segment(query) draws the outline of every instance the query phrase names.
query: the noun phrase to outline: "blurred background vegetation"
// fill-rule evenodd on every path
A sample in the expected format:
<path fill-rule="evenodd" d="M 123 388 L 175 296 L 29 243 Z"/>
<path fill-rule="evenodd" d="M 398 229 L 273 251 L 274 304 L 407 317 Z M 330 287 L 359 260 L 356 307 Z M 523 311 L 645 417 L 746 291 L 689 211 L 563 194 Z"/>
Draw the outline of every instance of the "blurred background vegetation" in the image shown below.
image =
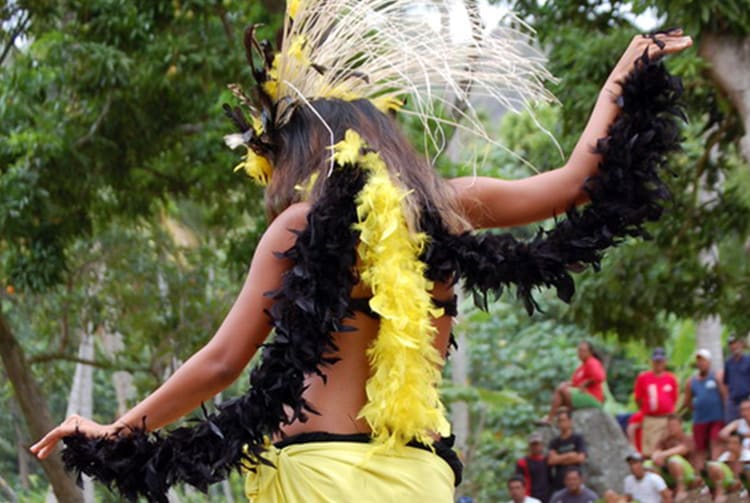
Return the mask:
<path fill-rule="evenodd" d="M 232 130 L 220 107 L 231 100 L 226 83 L 251 81 L 241 45 L 242 30 L 250 22 L 263 23 L 261 36 L 273 39 L 280 22 L 284 2 L 221 0 L 86 0 L 80 1 L 0 0 L 0 357 L 0 500 L 44 501 L 51 483 L 62 501 L 82 501 L 56 459 L 41 464 L 27 456 L 24 449 L 74 406 L 105 422 L 159 385 L 176 367 L 211 336 L 232 302 L 265 224 L 260 190 L 231 169 L 239 159 L 222 145 L 221 137 Z M 535 29 L 560 84 L 551 86 L 561 105 L 539 108 L 537 116 L 567 154 L 572 149 L 606 75 L 632 36 L 643 30 L 634 20 L 643 13 L 656 27 L 683 26 L 696 40 L 696 48 L 667 62 L 684 79 L 689 123 L 684 130 L 684 150 L 672 160 L 674 197 L 663 221 L 651 227 L 652 241 L 626 242 L 608 254 L 601 272 L 586 271 L 579 276 L 573 305 L 564 306 L 546 291 L 539 294 L 544 311 L 529 318 L 509 293 L 483 313 L 466 301 L 456 329 L 463 344 L 458 360 L 447 367 L 445 396 L 455 409 L 467 403 L 461 448 L 467 462 L 466 481 L 458 491 L 488 502 L 507 499 L 503 484 L 524 448 L 531 421 L 541 415 L 557 382 L 568 377 L 576 365 L 575 346 L 580 339 L 593 341 L 609 367 L 610 412 L 628 411 L 633 378 L 647 366 L 651 346 L 665 344 L 681 381 L 689 375 L 691 356 L 697 345 L 720 349 L 728 331 L 747 333 L 750 328 L 750 182 L 748 125 L 750 106 L 734 89 L 725 67 L 746 79 L 750 66 L 731 65 L 732 57 L 749 62 L 750 1 L 740 0 L 538 2 L 517 0 L 506 3 Z M 503 116 L 496 133 L 510 149 L 541 171 L 563 163 L 557 145 L 526 116 Z M 533 172 L 509 152 L 492 152 L 486 166 L 488 174 L 515 179 Z M 459 153 L 440 157 L 438 167 L 446 175 L 464 174 L 472 170 Z M 213 501 L 241 500 L 241 476 L 211 490 Z M 89 391 L 71 394 L 76 373 L 89 368 Z M 174 496 L 182 501 L 205 501 L 205 497 L 179 487 Z M 106 488 L 95 488 L 96 501 L 118 501 Z M 247 381 L 240 379 L 225 395 L 241 394 Z M 408 124 L 404 126 L 417 139 L 421 134 Z M 527 236 L 534 228 L 513 231 Z"/>

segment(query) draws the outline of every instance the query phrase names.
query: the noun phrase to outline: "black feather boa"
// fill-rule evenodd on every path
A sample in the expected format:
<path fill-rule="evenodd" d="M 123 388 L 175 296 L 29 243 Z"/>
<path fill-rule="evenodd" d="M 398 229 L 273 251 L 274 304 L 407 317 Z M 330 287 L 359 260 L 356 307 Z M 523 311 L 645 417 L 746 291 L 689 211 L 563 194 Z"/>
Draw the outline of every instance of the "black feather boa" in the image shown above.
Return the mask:
<path fill-rule="evenodd" d="M 196 425 L 178 428 L 165 435 L 137 429 L 116 438 L 87 438 L 80 433 L 64 438 L 63 461 L 69 470 L 88 475 L 110 487 L 114 487 L 127 500 L 136 501 L 139 495 L 155 502 L 167 502 L 166 492 L 174 483 L 187 483 L 205 492 L 210 484 L 223 480 L 231 470 L 244 466 L 250 469 L 257 463 L 269 463 L 262 457 L 266 437 L 280 432 L 281 425 L 304 419 L 315 410 L 303 398 L 305 375 L 317 373 L 323 378 L 321 367 L 334 363 L 337 359 L 327 356 L 338 351 L 330 334 L 348 330 L 341 322 L 349 312 L 350 291 L 355 282 L 356 246 L 359 234 L 351 228 L 356 216 L 355 196 L 363 187 L 364 171 L 349 168 L 335 169 L 328 182 L 326 192 L 309 212 L 306 229 L 298 231 L 295 245 L 278 256 L 292 260 L 296 265 L 285 274 L 281 289 L 268 294 L 275 299 L 270 315 L 275 333 L 273 340 L 264 345 L 261 364 L 251 372 L 249 391 L 241 397 L 223 403 Z"/>
<path fill-rule="evenodd" d="M 203 491 L 243 464 L 250 469 L 262 462 L 265 437 L 279 432 L 281 426 L 316 412 L 303 398 L 305 375 L 323 375 L 320 368 L 335 363 L 335 345 L 330 334 L 348 330 L 341 323 L 349 312 L 349 297 L 353 285 L 358 235 L 351 227 L 356 220 L 355 196 L 364 185 L 363 169 L 335 169 L 320 200 L 311 209 L 305 230 L 299 231 L 295 245 L 281 255 L 295 264 L 284 277 L 281 289 L 271 293 L 276 302 L 269 313 L 276 336 L 263 349 L 262 363 L 250 374 L 250 390 L 243 396 L 227 402 L 193 426 L 179 428 L 166 434 L 138 429 L 116 438 L 85 438 L 81 433 L 66 437 L 63 458 L 67 469 L 88 475 L 116 490 L 133 502 L 141 495 L 154 502 L 167 502 L 167 488 L 176 483 L 188 483 Z M 464 280 L 464 286 L 478 293 L 479 304 L 485 304 L 488 291 L 499 296 L 506 287 L 514 283 L 529 312 L 534 310 L 533 288 L 554 285 L 560 298 L 569 301 L 575 289 L 569 266 L 584 263 L 598 267 L 602 250 L 629 236 L 647 236 L 642 224 L 659 217 L 668 192 L 658 173 L 664 168 L 667 154 L 679 148 L 677 118 L 683 116 L 678 103 L 681 92 L 680 80 L 669 75 L 661 63 L 649 60 L 645 54 L 622 84 L 623 92 L 618 101 L 621 113 L 595 148 L 602 156 L 599 174 L 585 183 L 592 203 L 581 211 L 573 209 L 551 230 L 538 233 L 530 242 L 521 242 L 506 234 L 450 234 L 435 211 L 424 210 L 421 226 L 432 238 L 422 258 L 428 265 L 430 279 L 441 281 Z"/>
<path fill-rule="evenodd" d="M 479 307 L 486 309 L 488 291 L 499 297 L 507 286 L 516 285 L 516 291 L 530 315 L 538 307 L 532 295 L 534 288 L 554 286 L 560 299 L 569 302 L 576 288 L 570 271 L 588 263 L 598 269 L 603 250 L 618 243 L 627 236 L 649 237 L 643 223 L 656 220 L 662 215 L 662 203 L 669 198 L 669 191 L 659 175 L 666 166 L 668 154 L 679 149 L 680 136 L 677 118 L 685 118 L 678 102 L 683 90 L 680 79 L 669 74 L 661 62 L 651 60 L 645 53 L 636 63 L 634 69 L 622 83 L 622 95 L 616 100 L 621 111 L 608 130 L 608 136 L 599 140 L 595 149 L 602 157 L 598 174 L 586 181 L 585 188 L 592 202 L 582 210 L 571 208 L 567 213 L 567 219 L 561 220 L 550 231 L 541 231 L 529 242 L 521 242 L 510 234 L 468 233 L 458 236 L 450 234 L 434 212 L 424 212 L 421 226 L 433 238 L 422 259 L 429 265 L 428 277 L 434 280 L 443 281 L 463 279 L 465 288 L 474 292 L 475 301 Z"/>

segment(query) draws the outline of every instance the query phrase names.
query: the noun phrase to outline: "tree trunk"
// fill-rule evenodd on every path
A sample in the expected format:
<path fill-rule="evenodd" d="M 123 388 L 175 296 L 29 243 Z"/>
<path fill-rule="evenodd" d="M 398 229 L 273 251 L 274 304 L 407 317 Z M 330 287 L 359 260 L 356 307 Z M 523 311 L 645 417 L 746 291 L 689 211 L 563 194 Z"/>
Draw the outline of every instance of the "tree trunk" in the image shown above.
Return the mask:
<path fill-rule="evenodd" d="M 15 493 L 4 478 L 0 474 L 0 493 L 5 494 L 8 499 L 9 503 L 15 503 L 18 501 Z"/>
<path fill-rule="evenodd" d="M 75 369 L 73 380 L 70 391 L 66 413 L 66 417 L 76 414 L 86 417 L 91 417 L 93 414 L 93 367 L 81 363 L 77 363 Z M 78 357 L 82 360 L 92 361 L 94 358 L 94 350 L 93 337 L 91 333 L 82 333 L 78 353 Z M 83 480 L 83 501 L 86 503 L 94 503 L 94 492 L 93 481 L 84 475 Z M 51 494 L 47 494 L 46 503 L 55 503 L 59 500 Z"/>
<path fill-rule="evenodd" d="M 25 490 L 30 489 L 29 476 L 30 472 L 29 467 L 30 456 L 25 447 L 29 445 L 27 435 L 19 422 L 21 416 L 16 403 L 11 402 L 10 406 L 14 424 L 16 436 L 16 443 L 18 470 L 18 478 L 20 487 Z"/>
<path fill-rule="evenodd" d="M 135 389 L 133 385 L 133 377 L 131 373 L 126 371 L 117 371 L 112 374 L 112 381 L 116 396 L 117 404 L 117 410 L 116 415 L 119 417 L 129 410 L 128 401 L 135 396 Z M 101 339 L 101 346 L 104 353 L 110 360 L 115 360 L 117 354 L 124 350 L 124 345 L 122 341 L 122 334 L 118 332 L 111 333 L 107 332 L 103 332 Z"/>
<path fill-rule="evenodd" d="M 457 388 L 462 388 L 468 386 L 469 361 L 468 348 L 468 343 L 463 331 L 456 332 L 458 347 L 451 356 L 452 378 L 453 385 Z M 455 435 L 455 447 L 458 452 L 465 455 L 468 444 L 469 431 L 470 427 L 469 420 L 469 412 L 467 403 L 462 401 L 452 402 L 451 409 L 452 430 Z"/>
<path fill-rule="evenodd" d="M 745 135 L 741 141 L 741 152 L 745 159 L 750 163 L 750 37 L 741 37 L 716 33 L 701 33 L 700 55 L 711 63 L 709 68 L 712 78 L 726 94 L 738 112 L 744 125 Z"/>
<path fill-rule="evenodd" d="M 284 8 L 285 2 L 277 0 L 262 0 L 261 2 L 266 10 L 271 13 L 281 13 Z"/>
<path fill-rule="evenodd" d="M 14 390 L 14 394 L 26 422 L 30 435 L 35 439 L 40 438 L 55 426 L 40 388 L 35 381 L 27 364 L 22 349 L 13 335 L 4 317 L 0 311 L 0 355 L 7 374 Z M 40 462 L 45 473 L 53 488 L 58 500 L 68 503 L 83 503 L 83 497 L 74 480 L 65 471 L 58 452 L 46 459 Z"/>
<path fill-rule="evenodd" d="M 722 334 L 722 326 L 721 319 L 715 315 L 701 319 L 696 326 L 696 347 L 708 349 L 711 353 L 712 357 L 711 364 L 711 368 L 715 371 L 723 369 L 723 351 L 721 338 Z"/>

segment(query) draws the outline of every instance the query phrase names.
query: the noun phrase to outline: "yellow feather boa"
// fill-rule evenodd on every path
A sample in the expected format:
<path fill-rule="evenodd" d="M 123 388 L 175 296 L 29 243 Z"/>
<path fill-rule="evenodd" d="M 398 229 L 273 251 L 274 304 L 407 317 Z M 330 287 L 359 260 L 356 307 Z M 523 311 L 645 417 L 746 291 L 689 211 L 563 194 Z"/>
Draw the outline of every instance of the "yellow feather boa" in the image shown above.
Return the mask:
<path fill-rule="evenodd" d="M 433 342 L 437 331 L 431 318 L 442 315 L 442 309 L 433 308 L 430 293 L 433 284 L 425 278 L 425 264 L 418 259 L 427 239 L 426 233 L 411 233 L 404 215 L 403 203 L 407 193 L 392 182 L 385 164 L 376 152 L 361 153 L 365 145 L 358 133 L 348 130 L 343 141 L 334 146 L 334 157 L 339 164 L 356 164 L 369 172 L 369 179 L 356 199 L 358 220 L 354 227 L 361 233 L 358 253 L 361 261 L 360 278 L 373 291 L 370 306 L 381 318 L 378 336 L 367 350 L 372 372 L 366 386 L 368 401 L 360 412 L 372 429 L 374 442 L 391 448 L 415 440 L 429 445 L 433 443 L 432 433 L 448 436 L 450 429 L 438 392 L 443 360 Z"/>

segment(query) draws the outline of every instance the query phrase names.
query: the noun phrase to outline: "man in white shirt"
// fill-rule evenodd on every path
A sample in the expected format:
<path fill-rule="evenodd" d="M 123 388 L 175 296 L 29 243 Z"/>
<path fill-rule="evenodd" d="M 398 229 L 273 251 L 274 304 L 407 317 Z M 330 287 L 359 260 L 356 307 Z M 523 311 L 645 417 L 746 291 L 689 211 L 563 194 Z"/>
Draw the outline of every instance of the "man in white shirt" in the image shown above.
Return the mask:
<path fill-rule="evenodd" d="M 728 443 L 731 433 L 736 432 L 742 436 L 743 442 L 743 447 L 750 450 L 750 400 L 746 399 L 739 404 L 740 417 L 727 424 L 719 433 L 719 438 Z"/>
<path fill-rule="evenodd" d="M 624 481 L 624 490 L 626 501 L 637 501 L 641 503 L 671 503 L 672 499 L 671 493 L 662 477 L 659 475 L 650 471 L 646 471 L 643 465 L 643 458 L 640 453 L 635 452 L 627 456 L 626 461 L 628 462 L 631 474 L 626 477 Z"/>
<path fill-rule="evenodd" d="M 514 476 L 508 480 L 507 485 L 508 491 L 511 497 L 510 503 L 541 503 L 541 501 L 535 498 L 526 495 L 525 479 L 520 476 Z"/>

